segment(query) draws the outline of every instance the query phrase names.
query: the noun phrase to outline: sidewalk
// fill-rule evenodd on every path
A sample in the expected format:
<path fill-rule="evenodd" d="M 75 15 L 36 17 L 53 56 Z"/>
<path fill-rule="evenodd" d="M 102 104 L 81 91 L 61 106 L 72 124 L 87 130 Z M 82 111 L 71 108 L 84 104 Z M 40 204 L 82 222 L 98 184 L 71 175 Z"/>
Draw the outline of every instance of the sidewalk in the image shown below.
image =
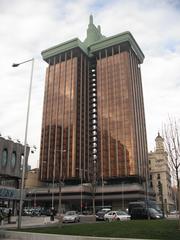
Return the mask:
<path fill-rule="evenodd" d="M 50 221 L 50 217 L 44 216 L 33 217 L 29 216 L 22 216 L 22 219 L 21 224 L 22 228 L 29 227 L 48 226 L 46 225 L 52 224 L 56 224 L 58 223 L 58 219 L 55 218 L 54 221 Z M 1 229 L 12 229 L 17 228 L 18 217 L 16 216 L 12 216 L 11 219 L 11 223 L 9 224 L 8 225 L 7 221 L 3 222 L 1 226 Z"/>

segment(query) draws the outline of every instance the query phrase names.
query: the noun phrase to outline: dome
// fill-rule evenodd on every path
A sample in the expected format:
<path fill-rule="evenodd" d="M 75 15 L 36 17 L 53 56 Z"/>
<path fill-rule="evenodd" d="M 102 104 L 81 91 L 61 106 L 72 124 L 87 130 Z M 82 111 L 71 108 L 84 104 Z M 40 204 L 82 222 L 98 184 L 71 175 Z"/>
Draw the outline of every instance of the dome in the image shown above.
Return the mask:
<path fill-rule="evenodd" d="M 159 132 L 158 131 L 158 135 L 155 140 L 156 141 L 163 141 L 165 140 L 161 137 Z"/>

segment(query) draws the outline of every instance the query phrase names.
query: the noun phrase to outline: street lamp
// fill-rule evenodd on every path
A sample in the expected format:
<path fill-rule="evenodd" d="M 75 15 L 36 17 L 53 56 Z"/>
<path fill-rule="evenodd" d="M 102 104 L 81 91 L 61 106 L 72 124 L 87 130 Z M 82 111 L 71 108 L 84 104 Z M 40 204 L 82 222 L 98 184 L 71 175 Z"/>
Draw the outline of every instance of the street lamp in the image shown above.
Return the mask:
<path fill-rule="evenodd" d="M 22 228 L 21 227 L 22 215 L 23 195 L 24 186 L 25 176 L 25 168 L 26 164 L 27 150 L 27 140 L 28 128 L 29 118 L 30 106 L 31 98 L 32 82 L 33 78 L 34 64 L 34 58 L 27 60 L 20 63 L 14 63 L 13 62 L 12 67 L 17 67 L 22 64 L 29 62 L 32 62 L 30 78 L 29 88 L 28 95 L 28 103 L 27 107 L 26 124 L 25 130 L 24 145 L 24 155 L 23 159 L 22 174 L 21 184 L 20 193 L 20 201 L 19 208 L 18 225 L 18 229 Z"/>
<path fill-rule="evenodd" d="M 126 209 L 124 207 L 124 182 L 121 183 L 122 197 L 122 210 Z"/>
<path fill-rule="evenodd" d="M 80 171 L 78 172 L 81 174 L 79 174 L 81 182 L 80 185 L 81 183 L 81 187 L 80 202 L 80 210 L 82 216 L 82 212 L 83 200 L 83 193 L 82 195 L 83 189 L 83 171 L 86 172 L 88 172 L 86 169 L 78 168 L 75 169 Z"/>
<path fill-rule="evenodd" d="M 103 209 L 104 207 L 104 184 L 103 175 L 101 181 L 102 181 L 101 186 L 101 190 L 102 194 L 101 198 L 102 196 L 102 205 L 101 203 Z"/>

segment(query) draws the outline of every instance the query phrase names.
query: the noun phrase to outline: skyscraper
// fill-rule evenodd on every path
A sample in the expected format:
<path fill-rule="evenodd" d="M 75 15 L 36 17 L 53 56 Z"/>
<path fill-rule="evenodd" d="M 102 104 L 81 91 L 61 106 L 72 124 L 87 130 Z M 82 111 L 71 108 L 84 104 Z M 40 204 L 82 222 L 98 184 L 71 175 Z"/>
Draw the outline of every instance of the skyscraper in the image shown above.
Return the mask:
<path fill-rule="evenodd" d="M 68 41 L 48 49 L 42 52 L 43 59 L 48 63 L 46 75 L 41 141 L 40 164 L 40 179 L 43 181 L 52 181 L 52 177 L 57 181 L 61 179 L 71 179 L 82 178 L 89 181 L 95 173 L 97 178 L 103 180 L 135 176 L 142 179 L 147 176 L 147 145 L 145 119 L 142 87 L 140 65 L 143 61 L 144 55 L 130 32 L 124 32 L 111 37 L 106 37 L 101 34 L 100 26 L 96 27 L 93 23 L 93 18 L 91 15 L 86 38 L 83 43 L 77 38 Z"/>

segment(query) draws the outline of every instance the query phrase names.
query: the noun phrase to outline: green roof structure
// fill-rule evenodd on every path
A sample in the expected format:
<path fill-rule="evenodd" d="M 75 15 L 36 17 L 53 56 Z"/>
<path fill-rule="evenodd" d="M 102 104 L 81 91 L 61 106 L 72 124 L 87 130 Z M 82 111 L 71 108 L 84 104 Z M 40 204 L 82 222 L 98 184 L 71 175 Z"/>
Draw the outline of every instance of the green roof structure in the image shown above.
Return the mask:
<path fill-rule="evenodd" d="M 134 38 L 132 34 L 128 31 L 109 37 L 106 37 L 101 34 L 101 30 L 100 26 L 96 27 L 93 22 L 93 17 L 94 16 L 90 15 L 88 28 L 87 31 L 87 36 L 83 43 L 77 38 L 72 39 L 68 41 L 58 45 L 56 45 L 43 51 L 42 52 L 42 56 L 45 61 L 48 61 L 49 58 L 77 47 L 79 48 L 86 54 L 90 57 L 97 51 L 119 44 L 123 43 L 128 42 L 140 61 L 140 63 L 142 63 L 144 59 L 144 55 Z"/>

